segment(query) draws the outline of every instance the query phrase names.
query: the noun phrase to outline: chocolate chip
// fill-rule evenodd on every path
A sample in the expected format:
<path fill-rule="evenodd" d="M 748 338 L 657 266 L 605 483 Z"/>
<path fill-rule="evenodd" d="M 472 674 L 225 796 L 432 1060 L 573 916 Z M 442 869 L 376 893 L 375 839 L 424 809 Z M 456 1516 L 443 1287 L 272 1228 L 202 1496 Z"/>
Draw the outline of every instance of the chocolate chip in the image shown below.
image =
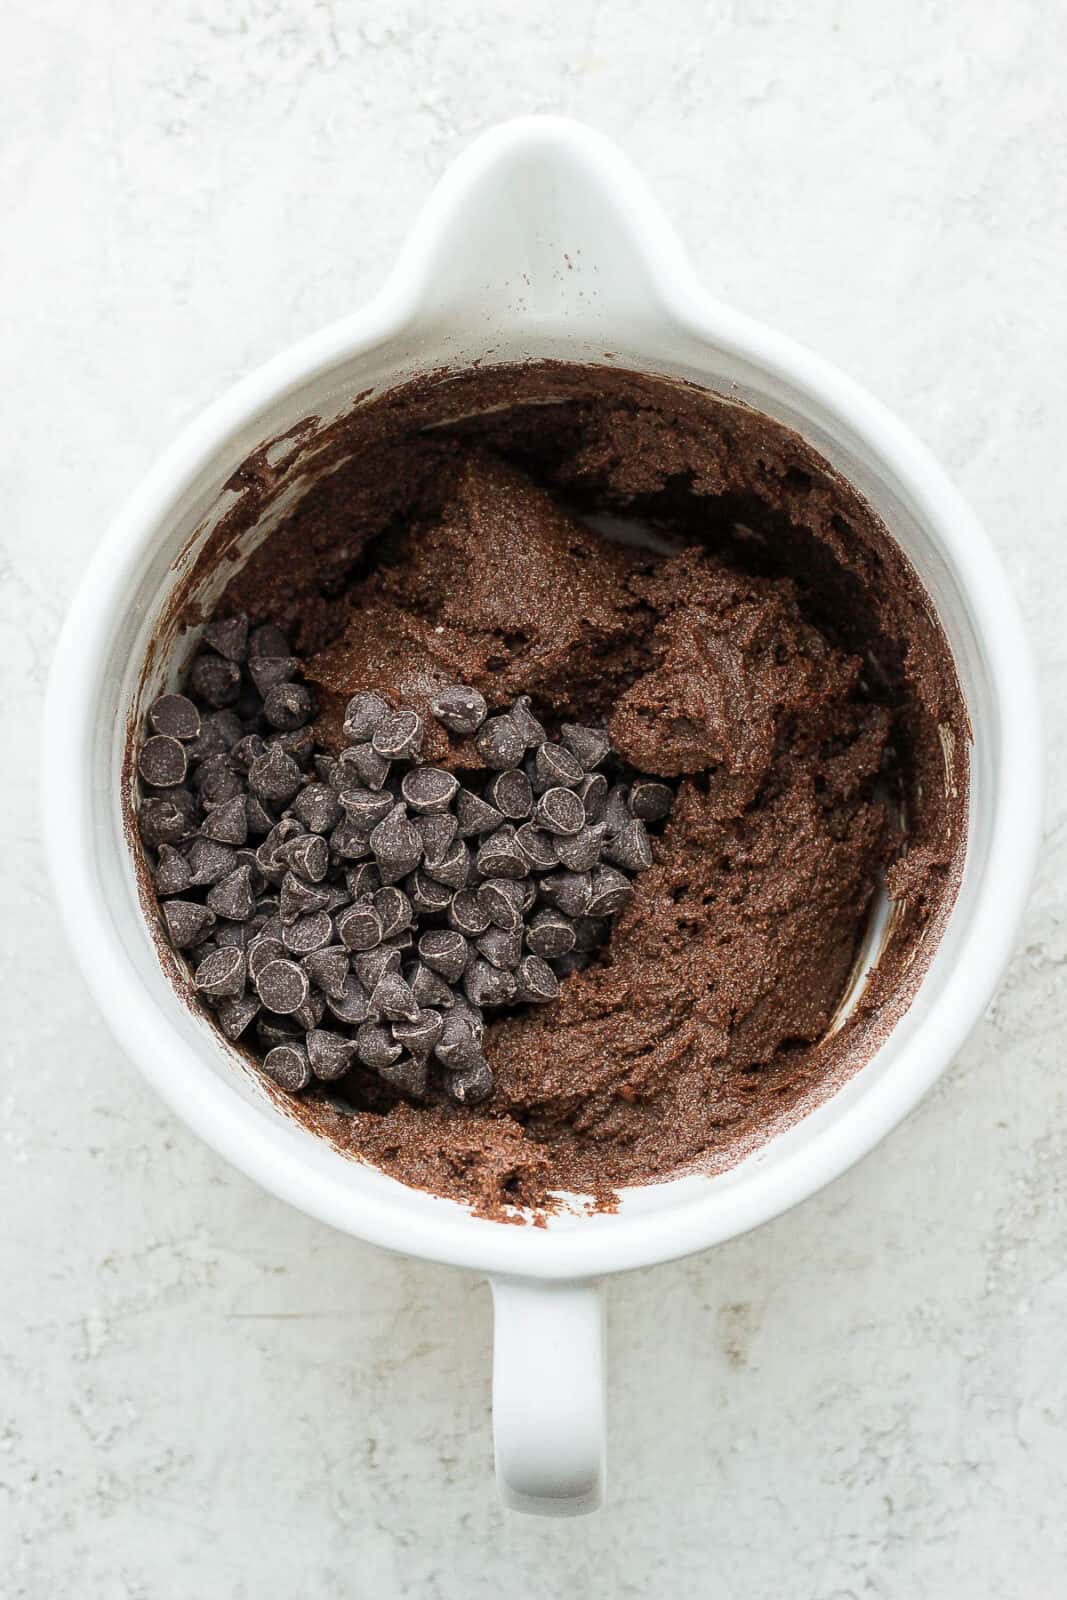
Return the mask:
<path fill-rule="evenodd" d="M 160 847 L 158 864 L 153 875 L 153 881 L 157 894 L 161 896 L 180 894 L 190 887 L 192 880 L 192 869 L 188 860 L 181 852 L 171 845 L 164 844 Z"/>
<path fill-rule="evenodd" d="M 395 712 L 390 711 L 377 725 L 371 739 L 372 748 L 381 756 L 388 760 L 399 759 L 412 759 L 417 756 L 421 748 L 423 737 L 423 725 L 421 717 L 413 710 L 402 710 Z"/>
<path fill-rule="evenodd" d="M 651 867 L 653 858 L 649 836 L 644 822 L 636 816 L 623 825 L 603 849 L 605 858 L 631 872 L 637 872 Z"/>
<path fill-rule="evenodd" d="M 495 926 L 490 928 L 477 940 L 477 948 L 481 955 L 495 967 L 511 970 L 517 967 L 522 957 L 522 936 L 519 930 L 509 931 Z"/>
<path fill-rule="evenodd" d="M 361 952 L 370 951 L 382 942 L 382 925 L 380 917 L 372 904 L 363 901 L 340 913 L 337 919 L 337 931 L 342 942 L 348 949 Z"/>
<path fill-rule="evenodd" d="M 615 784 L 610 788 L 605 803 L 603 814 L 608 836 L 612 837 L 632 820 L 628 802 L 629 790 L 625 784 Z"/>
<path fill-rule="evenodd" d="M 268 746 L 265 754 L 253 762 L 248 775 L 249 787 L 262 800 L 282 804 L 288 803 L 297 793 L 301 786 L 301 772 L 298 763 L 285 753 L 276 742 Z"/>
<path fill-rule="evenodd" d="M 461 788 L 456 796 L 455 805 L 458 836 L 463 839 L 494 831 L 501 825 L 504 819 L 498 810 L 470 791 Z"/>
<path fill-rule="evenodd" d="M 279 901 L 279 911 L 283 925 L 294 923 L 297 919 L 326 909 L 329 894 L 321 886 L 307 883 L 288 870 L 283 879 Z"/>
<path fill-rule="evenodd" d="M 188 860 L 191 871 L 190 883 L 195 887 L 209 887 L 219 882 L 239 866 L 235 850 L 231 847 L 211 839 L 197 838 L 190 844 L 188 851 Z"/>
<path fill-rule="evenodd" d="M 206 898 L 207 906 L 218 915 L 233 921 L 243 921 L 252 915 L 254 907 L 254 896 L 251 883 L 251 873 L 248 865 L 240 865 L 210 889 Z"/>
<path fill-rule="evenodd" d="M 348 819 L 369 838 L 370 831 L 389 815 L 396 803 L 395 798 L 391 793 L 356 787 L 340 790 L 339 801 Z"/>
<path fill-rule="evenodd" d="M 444 978 L 420 961 L 411 964 L 405 975 L 419 1006 L 423 1008 L 450 1008 L 454 1001 L 453 992 Z"/>
<path fill-rule="evenodd" d="M 282 844 L 275 853 L 275 860 L 282 863 L 301 879 L 309 883 L 321 883 L 326 876 L 329 865 L 329 848 L 325 840 L 317 832 L 298 836 Z"/>
<path fill-rule="evenodd" d="M 526 945 L 529 951 L 545 960 L 555 960 L 572 950 L 576 942 L 576 933 L 574 923 L 560 911 L 547 907 L 533 913 L 525 932 Z"/>
<path fill-rule="evenodd" d="M 199 794 L 201 804 L 210 807 L 243 795 L 244 789 L 242 778 L 228 753 L 221 753 L 208 758 L 197 767 L 192 776 L 192 781 Z"/>
<path fill-rule="evenodd" d="M 277 958 L 259 967 L 254 979 L 255 988 L 263 1004 L 270 1010 L 280 1015 L 287 1015 L 298 1010 L 308 997 L 309 983 L 307 975 L 295 961 L 284 958 Z"/>
<path fill-rule="evenodd" d="M 448 1094 L 458 1104 L 466 1106 L 482 1103 L 491 1095 L 494 1085 L 493 1074 L 486 1060 L 480 1057 L 467 1067 L 453 1073 L 447 1078 L 445 1086 Z"/>
<path fill-rule="evenodd" d="M 203 718 L 203 726 L 217 735 L 225 752 L 231 752 L 246 733 L 246 728 L 240 714 L 234 709 L 227 708 L 213 711 Z M 253 715 L 258 715 L 258 705 Z"/>
<path fill-rule="evenodd" d="M 274 825 L 275 819 L 255 795 L 249 794 L 245 797 L 247 830 L 249 835 L 259 837 L 268 833 Z"/>
<path fill-rule="evenodd" d="M 249 975 L 254 985 L 257 981 L 259 973 L 270 961 L 287 959 L 287 951 L 280 937 L 276 938 L 262 933 L 250 943 L 247 954 Z"/>
<path fill-rule="evenodd" d="M 515 836 L 516 842 L 531 871 L 540 872 L 550 870 L 557 865 L 557 860 L 554 836 L 532 823 L 527 823 L 517 828 Z"/>
<path fill-rule="evenodd" d="M 603 818 L 609 787 L 607 779 L 602 773 L 594 772 L 585 775 L 575 791 L 582 800 L 585 810 L 587 822 L 592 823 L 598 822 Z"/>
<path fill-rule="evenodd" d="M 287 683 L 294 677 L 300 666 L 298 659 L 286 653 L 272 656 L 266 655 L 254 658 L 249 663 L 249 674 L 260 695 L 265 698 L 277 687 Z"/>
<path fill-rule="evenodd" d="M 231 747 L 229 754 L 232 765 L 238 770 L 247 775 L 254 761 L 266 753 L 266 743 L 259 734 L 254 733 L 244 735 Z"/>
<path fill-rule="evenodd" d="M 260 1011 L 260 1001 L 254 996 L 245 994 L 224 999 L 217 1007 L 215 1015 L 226 1038 L 233 1042 L 241 1035 Z"/>
<path fill-rule="evenodd" d="M 448 855 L 456 838 L 457 828 L 457 819 L 450 814 L 416 817 L 412 819 L 412 824 L 418 835 L 421 845 L 423 859 L 428 869 Z"/>
<path fill-rule="evenodd" d="M 373 790 L 381 790 L 390 774 L 390 761 L 375 749 L 370 742 L 355 744 L 344 751 L 339 761 L 342 771 L 351 775 L 351 780 Z"/>
<path fill-rule="evenodd" d="M 278 626 L 270 623 L 263 623 L 252 629 L 249 638 L 248 652 L 250 657 L 287 655 L 290 649 L 288 638 Z"/>
<path fill-rule="evenodd" d="M 381 876 L 376 863 L 367 861 L 345 870 L 345 881 L 349 898 L 354 901 L 374 893 L 381 885 Z"/>
<path fill-rule="evenodd" d="M 148 718 L 155 733 L 180 740 L 192 740 L 200 733 L 201 723 L 199 712 L 193 702 L 183 694 L 167 694 L 157 699 L 150 708 Z"/>
<path fill-rule="evenodd" d="M 561 742 L 577 760 L 585 771 L 589 772 L 598 767 L 610 753 L 610 738 L 604 730 L 573 723 L 562 723 L 560 731 Z"/>
<path fill-rule="evenodd" d="M 187 770 L 187 758 L 185 746 L 176 738 L 160 734 L 156 734 L 145 741 L 138 758 L 138 770 L 144 782 L 156 788 L 166 788 L 182 784 Z"/>
<path fill-rule="evenodd" d="M 357 1048 L 355 1041 L 335 1032 L 316 1028 L 308 1032 L 306 1043 L 309 1062 L 313 1073 L 321 1081 L 336 1081 L 348 1071 Z"/>
<path fill-rule="evenodd" d="M 303 957 L 314 951 L 328 947 L 334 940 L 336 933 L 333 919 L 325 909 L 300 917 L 284 928 L 282 939 L 285 946 L 294 956 Z"/>
<path fill-rule="evenodd" d="M 433 971 L 437 972 L 450 982 L 455 982 L 463 973 L 469 958 L 469 946 L 463 934 L 453 929 L 432 929 L 422 934 L 418 942 L 418 949 L 421 960 Z"/>
<path fill-rule="evenodd" d="M 290 1093 L 296 1093 L 305 1088 L 311 1080 L 312 1074 L 307 1052 L 303 1044 L 295 1041 L 275 1045 L 266 1055 L 263 1065 L 264 1071 L 279 1087 Z"/>
<path fill-rule="evenodd" d="M 363 691 L 355 694 L 347 703 L 343 725 L 344 737 L 351 743 L 356 744 L 368 742 L 384 719 L 391 714 L 391 708 L 383 696 L 372 691 Z"/>
<path fill-rule="evenodd" d="M 325 783 L 308 783 L 295 798 L 292 808 L 294 813 L 311 832 L 322 835 L 327 834 L 339 820 L 342 814 L 341 803 L 334 791 Z"/>
<path fill-rule="evenodd" d="M 332 855 L 339 860 L 359 860 L 370 855 L 371 847 L 368 834 L 361 825 L 354 823 L 344 816 L 336 825 L 329 835 L 329 844 Z"/>
<path fill-rule="evenodd" d="M 490 924 L 488 913 L 483 909 L 477 891 L 464 889 L 457 892 L 452 898 L 447 915 L 450 925 L 462 934 L 469 936 L 476 936 L 484 932 Z"/>
<path fill-rule="evenodd" d="M 401 1045 L 417 1060 L 424 1060 L 430 1055 L 441 1038 L 444 1026 L 444 1019 L 438 1011 L 431 1009 L 421 1009 L 415 1019 L 396 1021 L 391 1028 L 394 1040 Z"/>
<path fill-rule="evenodd" d="M 517 983 L 516 998 L 524 1002 L 538 1004 L 546 1003 L 559 997 L 560 987 L 556 975 L 543 959 L 536 954 L 528 954 L 519 964 L 516 975 Z"/>
<path fill-rule="evenodd" d="M 514 1000 L 516 992 L 516 979 L 511 972 L 495 967 L 483 957 L 479 957 L 470 964 L 463 978 L 464 991 L 472 1004 L 479 1006 L 496 1006 L 509 1004 Z"/>
<path fill-rule="evenodd" d="M 346 979 L 349 975 L 349 951 L 343 946 L 318 947 L 304 956 L 301 964 L 311 983 L 325 993 L 329 999 L 339 999 L 344 995 Z"/>
<path fill-rule="evenodd" d="M 355 976 L 349 973 L 337 994 L 326 991 L 327 1008 L 339 1020 L 350 1025 L 356 1025 L 365 1021 L 369 1013 L 369 1003 L 365 989 Z"/>
<path fill-rule="evenodd" d="M 465 1018 L 469 1024 L 475 1038 L 480 1046 L 483 1039 L 485 1028 L 484 1017 L 481 1007 L 473 1004 L 461 992 L 455 992 L 454 1009 L 455 1014 Z"/>
<path fill-rule="evenodd" d="M 231 662 L 240 663 L 245 660 L 248 648 L 248 620 L 246 616 L 240 615 L 232 618 L 214 620 L 205 627 L 202 637 L 202 642 Z"/>
<path fill-rule="evenodd" d="M 545 740 L 546 736 L 544 727 L 531 711 L 531 699 L 527 694 L 516 698 L 510 710 L 510 715 L 527 749 L 534 748 Z"/>
<path fill-rule="evenodd" d="M 308 721 L 312 713 L 312 698 L 306 684 L 287 682 L 276 685 L 267 692 L 263 704 L 263 715 L 272 727 L 285 732 L 301 729 Z"/>
<path fill-rule="evenodd" d="M 373 829 L 370 835 L 370 844 L 384 883 L 393 882 L 404 876 L 414 868 L 420 859 L 421 847 L 419 837 L 408 818 L 403 804 L 397 804 L 391 810 L 388 816 Z"/>
<path fill-rule="evenodd" d="M 529 778 L 520 768 L 497 773 L 486 787 L 485 796 L 505 818 L 516 821 L 529 817 L 533 808 L 533 793 Z"/>
<path fill-rule="evenodd" d="M 413 924 L 413 911 L 411 902 L 406 894 L 395 886 L 390 885 L 381 888 L 373 894 L 373 905 L 380 919 L 383 940 L 387 940 Z"/>
<path fill-rule="evenodd" d="M 537 747 L 534 756 L 534 786 L 541 794 L 556 787 L 573 788 L 580 783 L 584 774 L 581 764 L 575 756 L 562 745 L 546 741 Z"/>
<path fill-rule="evenodd" d="M 399 950 L 389 947 L 380 947 L 371 951 L 355 953 L 352 958 L 352 965 L 360 981 L 368 992 L 373 992 L 382 976 L 391 972 L 399 972 L 401 967 L 401 956 Z"/>
<path fill-rule="evenodd" d="M 584 915 L 588 909 L 593 890 L 591 873 L 576 873 L 565 870 L 548 875 L 542 880 L 541 891 L 546 900 L 570 917 Z"/>
<path fill-rule="evenodd" d="M 600 859 L 606 832 L 604 823 L 583 826 L 576 835 L 557 837 L 555 841 L 556 854 L 561 866 L 577 872 L 590 871 Z"/>
<path fill-rule="evenodd" d="M 162 904 L 161 911 L 170 942 L 176 950 L 190 949 L 202 940 L 214 925 L 216 919 L 213 911 L 195 902 L 173 899 Z"/>
<path fill-rule="evenodd" d="M 572 790 L 562 787 L 554 787 L 546 790 L 539 798 L 534 815 L 534 823 L 555 835 L 576 835 L 586 823 L 584 806 L 579 796 Z"/>
<path fill-rule="evenodd" d="M 482 878 L 499 877 L 517 879 L 525 877 L 528 870 L 528 864 L 525 856 L 516 841 L 515 828 L 509 824 L 504 824 L 480 844 L 476 860 L 476 870 Z"/>
<path fill-rule="evenodd" d="M 461 1071 L 473 1065 L 481 1056 L 479 1041 L 476 1031 L 468 1017 L 454 1011 L 444 1017 L 440 1037 L 433 1052 L 443 1067 L 450 1072 Z"/>
<path fill-rule="evenodd" d="M 442 769 L 429 766 L 418 766 L 405 773 L 401 783 L 401 795 L 413 811 L 425 815 L 445 814 L 460 784 L 453 774 Z"/>
<path fill-rule="evenodd" d="M 183 812 L 171 799 L 160 797 L 150 797 L 141 803 L 138 813 L 138 826 L 142 841 L 151 847 L 158 847 L 166 843 L 176 843 L 185 837 L 189 829 Z"/>
<path fill-rule="evenodd" d="M 462 735 L 473 733 L 480 727 L 487 714 L 486 702 L 478 690 L 468 686 L 455 684 L 447 686 L 434 695 L 430 702 L 430 709 L 434 717 L 450 731 Z"/>
<path fill-rule="evenodd" d="M 612 916 L 629 900 L 633 890 L 630 880 L 614 867 L 601 865 L 594 870 L 591 881 L 591 893 L 583 914 L 591 916 Z"/>
<path fill-rule="evenodd" d="M 491 878 L 482 883 L 476 892 L 479 907 L 489 921 L 498 928 L 512 932 L 522 927 L 524 890 L 516 881 L 502 878 Z"/>
<path fill-rule="evenodd" d="M 241 684 L 240 667 L 219 655 L 203 654 L 194 661 L 189 677 L 189 685 L 196 696 L 214 708 L 221 708 L 234 703 L 239 696 Z"/>
<path fill-rule="evenodd" d="M 665 784 L 648 779 L 639 778 L 634 780 L 629 792 L 629 807 L 633 816 L 647 822 L 661 821 L 669 815 L 673 801 L 673 791 Z"/>
<path fill-rule="evenodd" d="M 487 767 L 494 770 L 501 770 L 519 766 L 525 749 L 525 744 L 518 727 L 510 715 L 505 713 L 490 718 L 483 723 L 475 738 L 476 749 Z"/>
<path fill-rule="evenodd" d="M 430 1076 L 428 1063 L 425 1059 L 420 1061 L 410 1057 L 404 1057 L 396 1062 L 379 1068 L 379 1075 L 382 1080 L 400 1092 L 416 1100 L 424 1098 L 428 1092 L 430 1084 Z"/>
<path fill-rule="evenodd" d="M 232 846 L 243 846 L 247 840 L 248 832 L 247 810 L 244 796 L 239 794 L 212 807 L 201 826 L 201 833 L 205 838 Z"/>
<path fill-rule="evenodd" d="M 399 1060 L 402 1054 L 402 1047 L 394 1041 L 390 1030 L 379 1022 L 369 1021 L 359 1027 L 356 1037 L 356 1049 L 360 1059 L 366 1066 L 378 1071 Z"/>
<path fill-rule="evenodd" d="M 459 890 L 467 885 L 471 868 L 471 857 L 469 847 L 462 841 L 457 839 L 448 852 L 432 864 L 427 863 L 424 868 L 418 869 L 418 876 L 422 879 L 428 877 L 440 885 L 446 886 L 451 890 Z"/>
<path fill-rule="evenodd" d="M 220 948 L 197 964 L 194 979 L 196 989 L 206 997 L 211 998 L 233 997 L 241 994 L 245 986 L 247 968 L 244 952 L 236 947 Z"/>

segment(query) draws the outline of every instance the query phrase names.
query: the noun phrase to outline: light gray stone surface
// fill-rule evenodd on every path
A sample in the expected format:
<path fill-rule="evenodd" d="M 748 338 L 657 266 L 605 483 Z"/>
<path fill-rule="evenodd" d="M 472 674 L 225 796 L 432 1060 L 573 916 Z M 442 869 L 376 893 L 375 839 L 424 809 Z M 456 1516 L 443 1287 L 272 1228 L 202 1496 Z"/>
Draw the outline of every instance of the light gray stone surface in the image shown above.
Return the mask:
<path fill-rule="evenodd" d="M 0 659 L 4 684 L 3 1075 L 0 1081 L 0 1595 L 5 1600 L 279 1600 L 283 1597 L 626 1596 L 746 1600 L 1048 1600 L 1065 1592 L 1067 1019 L 1067 625 L 1067 105 L 1062 88 L 1067 26 L 1059 0 L 905 0 L 522 4 L 219 0 L 18 0 L 4 12 L 0 75 L 2 382 Z M 487 1292 L 475 1279 L 383 1255 L 327 1231 L 256 1191 L 172 1120 L 111 1042 L 71 967 L 42 873 L 33 752 L 46 669 L 63 608 L 105 521 L 172 433 L 229 383 L 281 346 L 358 304 L 377 287 L 421 199 L 468 137 L 496 119 L 531 109 L 578 113 L 618 138 L 650 177 L 710 286 L 831 356 L 898 410 L 939 454 L 989 525 L 1023 605 L 1042 667 L 1051 745 L 1048 845 L 1021 949 L 998 1001 L 939 1089 L 884 1147 L 812 1203 L 714 1254 L 613 1284 L 611 1505 L 599 1518 L 562 1526 L 510 1518 L 496 1507 L 490 1477 Z"/>

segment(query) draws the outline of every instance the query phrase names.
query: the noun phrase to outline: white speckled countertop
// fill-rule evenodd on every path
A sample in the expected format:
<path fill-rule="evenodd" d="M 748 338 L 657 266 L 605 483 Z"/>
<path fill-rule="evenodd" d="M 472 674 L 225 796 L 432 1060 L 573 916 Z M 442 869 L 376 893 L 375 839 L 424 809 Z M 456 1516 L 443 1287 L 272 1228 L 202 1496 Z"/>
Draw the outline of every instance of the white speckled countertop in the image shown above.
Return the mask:
<path fill-rule="evenodd" d="M 726 0 L 398 3 L 357 0 L 143 0 L 137 5 L 16 0 L 0 25 L 0 295 L 3 343 L 0 646 L 8 734 L 3 801 L 3 1072 L 0 1088 L 0 1594 L 3 1600 L 330 1600 L 335 1597 L 625 1596 L 704 1600 L 1048 1600 L 1065 1592 L 1067 1462 L 1067 1098 L 1067 726 L 1067 297 L 1067 15 L 1057 1 Z M 899 411 L 940 456 L 990 527 L 1023 607 L 1041 663 L 1050 735 L 1049 840 L 1021 948 L 998 1001 L 937 1091 L 883 1148 L 811 1203 L 715 1253 L 612 1285 L 612 1500 L 600 1517 L 564 1525 L 504 1515 L 490 1485 L 488 1292 L 472 1277 L 396 1259 L 333 1234 L 252 1188 L 174 1121 L 111 1042 L 72 969 L 44 879 L 33 754 L 45 674 L 62 610 L 105 521 L 172 433 L 220 390 L 278 348 L 357 305 L 377 287 L 420 200 L 464 141 L 495 119 L 541 109 L 582 115 L 624 144 L 678 223 L 703 276 L 723 297 L 818 347 Z"/>

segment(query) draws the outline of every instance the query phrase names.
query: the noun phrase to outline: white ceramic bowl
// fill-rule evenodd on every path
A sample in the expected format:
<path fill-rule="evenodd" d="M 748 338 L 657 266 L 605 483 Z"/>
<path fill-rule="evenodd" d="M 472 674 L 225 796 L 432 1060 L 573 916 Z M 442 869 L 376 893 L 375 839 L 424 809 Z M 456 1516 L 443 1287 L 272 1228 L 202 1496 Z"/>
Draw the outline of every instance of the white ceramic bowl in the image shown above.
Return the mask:
<path fill-rule="evenodd" d="M 275 1194 L 331 1225 L 390 1249 L 485 1271 L 493 1280 L 496 1309 L 494 1416 L 499 1482 L 508 1505 L 563 1515 L 594 1508 L 603 1488 L 603 1360 L 598 1276 L 682 1256 L 736 1235 L 780 1213 L 838 1175 L 897 1124 L 944 1069 L 983 1010 L 1010 953 L 1031 877 L 1039 831 L 1040 753 L 1034 676 L 1016 610 L 986 536 L 927 451 L 877 403 L 815 355 L 707 298 L 695 281 L 673 232 L 625 158 L 601 136 L 566 120 L 532 117 L 489 131 L 448 171 L 418 221 L 384 290 L 368 307 L 281 355 L 216 402 L 160 459 L 101 542 L 74 602 L 57 651 L 45 718 L 45 820 L 76 956 L 114 1034 L 173 1109 L 230 1161 Z M 142 913 L 120 813 L 120 776 L 127 719 L 134 712 L 149 639 L 174 584 L 217 515 L 226 479 L 251 450 L 308 415 L 335 416 L 360 392 L 442 364 L 549 357 L 599 362 L 610 349 L 619 365 L 677 375 L 744 400 L 799 431 L 865 494 L 907 552 L 937 609 L 953 649 L 973 729 L 969 848 L 957 903 L 915 1001 L 874 1058 L 828 1101 L 731 1171 L 628 1190 L 616 1215 L 559 1215 L 545 1228 L 500 1225 L 401 1184 L 341 1154 L 275 1109 L 250 1073 L 179 998 L 161 966 Z M 153 668 L 148 689 L 159 690 L 167 664 Z"/>

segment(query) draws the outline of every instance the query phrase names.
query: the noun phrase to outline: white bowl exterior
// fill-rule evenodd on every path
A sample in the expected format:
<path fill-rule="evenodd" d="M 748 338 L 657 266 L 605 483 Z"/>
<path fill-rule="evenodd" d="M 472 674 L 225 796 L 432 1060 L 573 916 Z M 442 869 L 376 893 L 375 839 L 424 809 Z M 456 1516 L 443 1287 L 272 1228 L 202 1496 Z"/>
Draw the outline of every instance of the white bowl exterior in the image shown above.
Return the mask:
<path fill-rule="evenodd" d="M 124 1047 L 178 1114 L 239 1168 L 287 1201 L 340 1228 L 389 1248 L 487 1271 L 550 1278 L 575 1278 L 649 1264 L 711 1245 L 779 1213 L 843 1171 L 899 1121 L 946 1066 L 987 1003 L 1010 952 L 1032 874 L 1040 817 L 1040 745 L 1034 676 L 1016 610 L 984 533 L 927 452 L 879 405 L 817 357 L 708 299 L 695 283 L 673 234 L 628 163 L 602 137 L 563 119 L 512 122 L 482 137 L 447 174 L 419 220 L 383 293 L 365 310 L 306 341 L 243 382 L 184 433 L 141 485 L 100 546 L 77 595 L 56 654 L 45 726 L 45 822 L 70 937 L 101 1008 Z M 126 724 L 148 642 L 192 534 L 218 504 L 221 487 L 249 451 L 311 413 L 329 418 L 366 388 L 390 386 L 410 372 L 471 361 L 551 357 L 602 362 L 608 351 L 616 364 L 685 377 L 752 404 L 796 428 L 864 493 L 908 553 L 940 614 L 954 652 L 975 733 L 967 862 L 956 906 L 915 1001 L 876 1056 L 828 1101 L 729 1172 L 630 1189 L 615 1215 L 562 1213 L 545 1228 L 502 1227 L 351 1160 L 277 1110 L 251 1074 L 176 995 L 146 928 L 122 826 L 119 784 Z"/>

